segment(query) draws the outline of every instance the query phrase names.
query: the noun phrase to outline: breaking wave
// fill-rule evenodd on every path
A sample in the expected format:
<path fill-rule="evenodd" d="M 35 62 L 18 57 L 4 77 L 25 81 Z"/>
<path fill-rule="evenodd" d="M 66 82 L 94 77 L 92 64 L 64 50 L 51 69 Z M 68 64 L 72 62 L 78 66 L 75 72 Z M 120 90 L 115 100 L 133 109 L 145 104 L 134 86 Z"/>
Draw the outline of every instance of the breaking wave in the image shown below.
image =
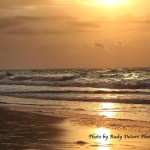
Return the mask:
<path fill-rule="evenodd" d="M 0 94 L 3 95 L 34 98 L 47 99 L 72 100 L 93 101 L 106 101 L 134 103 L 149 103 L 150 99 L 150 68 L 144 68 L 122 69 L 79 69 L 45 70 L 37 70 L 15 71 L 0 71 Z M 16 88 L 16 90 L 13 90 L 12 86 Z"/>

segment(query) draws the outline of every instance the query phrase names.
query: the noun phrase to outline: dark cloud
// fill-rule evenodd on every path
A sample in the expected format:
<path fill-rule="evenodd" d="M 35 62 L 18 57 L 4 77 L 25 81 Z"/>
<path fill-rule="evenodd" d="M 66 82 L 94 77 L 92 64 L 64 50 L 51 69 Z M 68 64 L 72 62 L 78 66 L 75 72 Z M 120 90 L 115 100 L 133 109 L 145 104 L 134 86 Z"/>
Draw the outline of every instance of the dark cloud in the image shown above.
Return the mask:
<path fill-rule="evenodd" d="M 84 21 L 80 22 L 75 20 L 77 19 L 69 16 L 58 15 L 54 15 L 52 16 L 18 16 L 10 17 L 0 18 L 0 32 L 4 34 L 4 33 L 11 34 L 28 34 L 26 35 L 33 34 L 57 34 L 74 33 L 78 33 L 86 31 L 88 31 L 88 28 L 95 27 L 99 27 L 100 25 L 93 21 L 89 22 Z M 44 24 L 47 26 L 46 28 L 43 26 Z M 38 27 L 38 28 L 35 27 L 39 26 Z M 39 28 L 40 26 L 40 30 Z"/>
<path fill-rule="evenodd" d="M 67 16 L 58 16 L 60 15 L 56 16 L 57 15 L 53 16 L 20 16 L 10 17 L 6 17 L 0 18 L 0 31 L 4 31 L 7 30 L 8 29 L 12 31 L 12 30 L 16 32 L 16 30 L 18 30 L 19 31 L 21 27 L 23 27 L 25 31 L 26 30 L 25 25 L 27 28 L 29 23 L 31 28 L 36 27 L 37 23 L 39 26 L 41 23 L 45 23 L 46 24 L 50 23 L 50 25 L 55 24 L 55 22 L 57 22 L 56 25 L 59 21 L 61 23 L 66 21 L 66 22 L 70 20 L 73 20 L 74 18 Z M 18 29 L 16 29 L 17 27 Z M 2 32 L 4 33 L 6 32 Z M 22 29 L 21 30 L 22 32 Z"/>
<path fill-rule="evenodd" d="M 102 49 L 105 49 L 105 46 L 101 43 L 95 43 L 94 46 Z"/>
<path fill-rule="evenodd" d="M 17 28 L 4 31 L 3 33 L 14 34 L 27 34 L 25 35 L 34 34 L 39 34 L 39 32 L 35 30 L 25 27 L 20 27 L 22 28 Z"/>
<path fill-rule="evenodd" d="M 51 35 L 57 34 L 61 34 L 59 35 L 63 34 L 76 33 L 80 32 L 77 30 L 62 30 L 64 29 L 60 30 L 62 29 L 54 30 L 47 30 L 39 29 L 41 30 L 36 29 L 32 29 L 27 27 L 22 27 L 18 28 L 15 28 L 3 31 L 2 33 L 9 34 L 24 35 L 32 35 L 47 34 L 53 34 Z"/>
<path fill-rule="evenodd" d="M 14 6 L 21 6 L 36 5 L 51 5 L 55 4 L 54 1 L 50 0 L 0 0 L 0 8 Z"/>
<path fill-rule="evenodd" d="M 74 21 L 70 23 L 70 25 L 78 27 L 100 27 L 101 25 L 95 21 Z"/>
<path fill-rule="evenodd" d="M 1 29 L 5 28 L 3 29 L 13 27 L 18 25 L 22 23 L 20 20 L 12 18 L 0 18 L 0 29 Z"/>
<path fill-rule="evenodd" d="M 122 41 L 117 41 L 117 44 L 121 46 L 124 46 L 124 42 Z"/>
<path fill-rule="evenodd" d="M 130 39 L 125 39 L 127 40 L 119 40 L 117 41 L 117 45 L 125 47 L 123 46 L 126 46 L 128 44 Z"/>
<path fill-rule="evenodd" d="M 1 26 L 10 25 L 16 23 L 14 24 L 19 23 L 22 21 L 26 22 L 41 21 L 47 21 L 45 20 L 50 21 L 61 21 L 68 20 L 72 20 L 75 18 L 68 16 L 55 15 L 51 16 L 22 16 L 6 17 L 0 18 L 0 24 Z"/>
<path fill-rule="evenodd" d="M 71 20 L 75 18 L 68 16 L 56 15 L 52 15 L 54 16 L 18 16 L 14 17 L 15 19 L 27 21 L 42 21 L 46 20 L 51 21 L 58 21 L 67 20 Z"/>

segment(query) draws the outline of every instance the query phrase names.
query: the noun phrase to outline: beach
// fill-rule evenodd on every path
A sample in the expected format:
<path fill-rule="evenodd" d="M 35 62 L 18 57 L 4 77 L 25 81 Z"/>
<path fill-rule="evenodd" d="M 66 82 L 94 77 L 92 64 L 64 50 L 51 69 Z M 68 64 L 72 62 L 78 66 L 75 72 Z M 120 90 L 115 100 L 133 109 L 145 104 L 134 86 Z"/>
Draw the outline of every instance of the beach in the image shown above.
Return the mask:
<path fill-rule="evenodd" d="M 150 0 L 0 0 L 0 150 L 150 150 Z"/>
<path fill-rule="evenodd" d="M 0 126 L 1 129 L 0 134 L 0 149 L 6 150 L 9 149 L 36 149 L 49 149 L 54 150 L 53 145 L 57 145 L 55 144 L 61 145 L 61 140 L 59 143 L 59 140 L 64 133 L 66 131 L 62 128 L 58 128 L 55 124 L 60 124 L 63 120 L 62 118 L 47 116 L 37 114 L 20 112 L 8 110 L 9 109 L 0 108 L 0 121 L 1 119 Z M 54 140 L 58 139 L 57 140 L 57 141 Z"/>
<path fill-rule="evenodd" d="M 0 0 L 0 150 L 150 150 L 150 0 Z"/>
<path fill-rule="evenodd" d="M 123 150 L 128 149 L 145 150 L 149 150 L 150 132 L 150 96 L 149 68 L 117 68 L 115 69 L 68 69 L 32 70 L 0 71 L 0 126 L 1 130 L 0 135 L 0 149 L 31 150 L 81 150 Z"/>
<path fill-rule="evenodd" d="M 81 111 L 70 109 L 65 109 L 55 105 L 54 106 L 48 105 L 50 106 L 21 105 L 15 104 L 5 103 L 1 101 L 0 106 L 0 118 L 1 122 L 0 125 L 1 130 L 0 139 L 0 148 L 4 150 L 11 149 L 18 149 L 57 150 L 74 150 L 78 149 L 85 150 L 105 150 L 126 149 L 149 150 L 150 132 L 150 122 L 146 121 L 141 121 L 125 119 L 117 119 L 107 118 L 103 116 L 97 115 L 92 115 L 85 113 L 81 113 Z M 6 97 L 0 97 L 8 101 L 11 99 L 13 103 L 13 101 L 18 98 Z M 19 98 L 21 102 L 21 98 Z"/>

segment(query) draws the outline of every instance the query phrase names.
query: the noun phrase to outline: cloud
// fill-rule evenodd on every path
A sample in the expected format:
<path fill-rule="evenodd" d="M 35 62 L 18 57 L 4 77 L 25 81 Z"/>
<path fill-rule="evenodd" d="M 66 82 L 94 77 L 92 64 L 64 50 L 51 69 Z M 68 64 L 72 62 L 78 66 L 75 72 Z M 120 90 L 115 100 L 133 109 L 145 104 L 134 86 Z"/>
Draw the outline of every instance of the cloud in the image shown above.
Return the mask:
<path fill-rule="evenodd" d="M 117 45 L 124 47 L 125 46 L 128 44 L 130 39 L 126 39 L 128 40 L 119 40 L 117 41 Z"/>
<path fill-rule="evenodd" d="M 105 46 L 101 43 L 94 43 L 94 46 L 102 49 L 105 49 Z"/>
<path fill-rule="evenodd" d="M 5 28 L 3 29 L 13 27 L 19 25 L 21 23 L 20 20 L 12 18 L 0 18 L 0 29 L 1 29 Z"/>
<path fill-rule="evenodd" d="M 15 6 L 26 6 L 31 5 L 29 6 L 34 5 L 52 5 L 56 4 L 54 0 L 0 0 L 0 6 L 1 8 Z"/>
<path fill-rule="evenodd" d="M 74 19 L 72 18 L 74 17 L 59 15 L 55 15 L 51 16 L 19 16 L 13 17 L 19 20 L 30 21 L 45 21 L 43 20 L 55 21 L 70 20 Z"/>
<path fill-rule="evenodd" d="M 101 25 L 95 21 L 73 21 L 75 22 L 71 22 L 70 24 L 77 27 L 100 27 Z"/>
<path fill-rule="evenodd" d="M 34 16 L 24 15 L 22 16 L 6 17 L 0 18 L 0 32 L 4 34 L 4 33 L 11 34 L 28 34 L 26 35 L 33 34 L 57 34 L 76 33 L 84 32 L 88 31 L 88 28 L 92 28 L 100 27 L 100 25 L 93 21 L 76 21 L 76 18 L 68 16 L 62 15 L 43 16 Z"/>
<path fill-rule="evenodd" d="M 121 46 L 125 46 L 125 45 L 123 41 L 117 41 L 117 44 Z"/>
<path fill-rule="evenodd" d="M 61 24 L 65 22 L 68 22 L 69 20 L 73 20 L 74 18 L 67 16 L 60 15 L 57 15 L 53 16 L 22 16 L 6 17 L 0 18 L 0 32 L 7 33 L 29 33 L 29 31 L 31 31 L 31 33 L 35 33 L 35 31 L 31 30 L 28 29 L 31 28 L 36 28 L 37 25 L 42 27 L 39 28 L 45 28 L 40 24 L 45 24 L 45 25 L 49 24 L 50 25 L 49 27 L 50 29 L 52 25 L 55 26 L 59 26 L 59 24 Z M 7 31 L 8 30 L 10 31 Z"/>
<path fill-rule="evenodd" d="M 52 35 L 57 34 L 61 34 L 59 35 L 64 34 L 74 33 L 78 33 L 81 31 L 75 30 L 69 30 L 65 29 L 67 30 L 63 29 L 62 30 L 60 29 L 50 30 L 46 29 L 48 30 L 39 29 L 41 30 L 35 29 L 34 29 L 26 27 L 22 27 L 18 28 L 15 28 L 3 31 L 2 33 L 9 34 L 24 35 L 36 35 L 43 34 L 47 34 L 51 35 L 50 34 Z"/>
<path fill-rule="evenodd" d="M 61 21 L 68 20 L 72 20 L 75 18 L 68 16 L 59 15 L 47 16 L 31 16 L 23 15 L 25 16 L 21 16 L 7 17 L 1 17 L 0 20 L 0 25 L 2 26 L 6 26 L 4 25 L 8 26 L 8 25 L 10 26 L 15 23 L 16 24 L 22 22 L 27 22 L 42 21 L 47 21 L 45 20 L 50 21 Z"/>
<path fill-rule="evenodd" d="M 126 14 L 124 15 L 123 15 L 117 18 L 116 21 L 120 22 L 121 23 L 127 23 L 142 24 L 150 24 L 150 15 L 140 16 L 135 16 L 131 14 Z"/>
<path fill-rule="evenodd" d="M 14 34 L 27 34 L 25 35 L 34 34 L 39 34 L 39 32 L 35 30 L 25 27 L 20 27 L 22 28 L 17 28 L 4 31 L 3 33 Z"/>

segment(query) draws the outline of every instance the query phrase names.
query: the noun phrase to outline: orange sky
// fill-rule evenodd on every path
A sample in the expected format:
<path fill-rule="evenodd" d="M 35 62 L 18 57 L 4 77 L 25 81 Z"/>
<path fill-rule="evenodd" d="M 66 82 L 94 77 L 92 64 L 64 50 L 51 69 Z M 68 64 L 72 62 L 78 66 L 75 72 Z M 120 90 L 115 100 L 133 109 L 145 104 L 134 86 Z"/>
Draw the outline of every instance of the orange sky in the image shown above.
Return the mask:
<path fill-rule="evenodd" d="M 108 5 L 105 1 L 102 5 L 101 0 L 32 0 L 1 0 L 0 3 L 0 69 L 37 69 L 66 68 L 90 68 L 113 67 L 150 67 L 150 10 L 149 12 L 150 2 L 147 0 L 123 0 L 124 2 L 118 5 Z"/>

